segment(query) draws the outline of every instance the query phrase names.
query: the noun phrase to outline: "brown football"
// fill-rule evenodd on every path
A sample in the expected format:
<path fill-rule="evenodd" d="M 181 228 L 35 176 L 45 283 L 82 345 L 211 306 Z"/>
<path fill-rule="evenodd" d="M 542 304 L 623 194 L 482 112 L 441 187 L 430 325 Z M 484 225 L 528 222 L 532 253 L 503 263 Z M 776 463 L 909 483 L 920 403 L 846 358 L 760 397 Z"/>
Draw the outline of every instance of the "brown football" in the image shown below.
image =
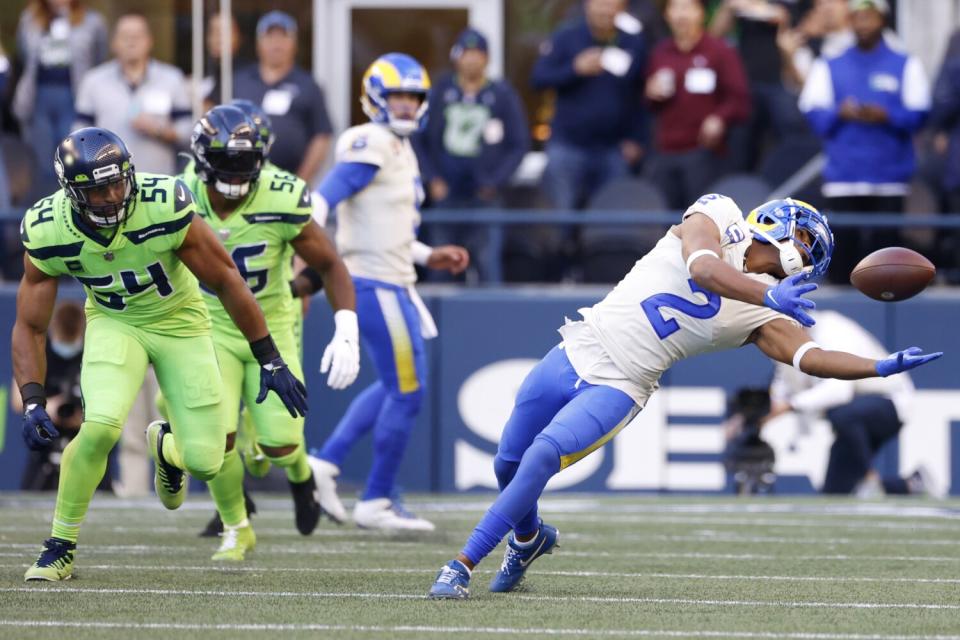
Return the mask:
<path fill-rule="evenodd" d="M 850 281 L 856 288 L 869 297 L 880 301 L 889 302 L 905 300 L 921 292 L 934 278 L 936 271 L 935 266 L 924 256 L 912 250 L 901 247 L 888 247 L 873 252 L 861 260 L 850 274 Z"/>

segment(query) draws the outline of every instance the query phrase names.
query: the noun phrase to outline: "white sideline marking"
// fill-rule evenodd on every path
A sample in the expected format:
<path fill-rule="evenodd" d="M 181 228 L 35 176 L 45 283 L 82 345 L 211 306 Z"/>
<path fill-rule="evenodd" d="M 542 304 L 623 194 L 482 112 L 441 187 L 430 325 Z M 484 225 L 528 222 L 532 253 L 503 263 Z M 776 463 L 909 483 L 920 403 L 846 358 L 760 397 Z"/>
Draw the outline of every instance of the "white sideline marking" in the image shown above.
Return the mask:
<path fill-rule="evenodd" d="M 685 605 L 802 608 L 860 609 L 960 610 L 960 604 L 912 603 L 892 603 L 789 601 L 734 600 L 678 598 L 613 597 L 593 596 L 545 596 L 514 594 L 511 599 L 538 602 L 586 602 L 602 604 L 681 604 Z M 332 598 L 427 600 L 427 595 L 395 593 L 262 591 L 190 590 L 162 589 L 103 588 L 41 586 L 33 587 L 21 586 L 17 587 L 0 587 L 0 592 L 29 592 L 34 594 L 57 593 L 78 593 L 104 595 L 131 594 L 189 596 L 235 597 Z"/>
<path fill-rule="evenodd" d="M 19 627 L 76 628 L 156 630 L 263 631 L 341 631 L 379 633 L 435 633 L 439 634 L 470 633 L 497 635 L 533 635 L 635 637 L 677 637 L 740 638 L 770 640 L 960 640 L 960 636 L 950 635 L 915 635 L 857 634 L 807 632 L 746 632 L 742 631 L 633 629 L 627 630 L 562 628 L 458 627 L 408 625 L 400 626 L 365 625 L 299 624 L 235 623 L 226 624 L 118 622 L 27 620 L 0 620 L 0 626 Z"/>
<path fill-rule="evenodd" d="M 638 552 L 574 551 L 564 550 L 563 556 L 580 557 L 655 558 L 710 559 L 733 560 L 771 560 L 781 562 L 787 560 L 859 561 L 866 560 L 902 562 L 900 561 L 947 562 L 960 562 L 960 557 L 946 556 L 899 556 L 835 554 L 789 556 L 770 554 L 734 554 L 691 552 Z"/>
<path fill-rule="evenodd" d="M 75 628 L 155 630 L 242 631 L 340 631 L 378 633 L 433 633 L 437 634 L 470 633 L 497 635 L 534 635 L 630 637 L 672 637 L 739 638 L 768 640 L 960 640 L 960 636 L 950 635 L 915 635 L 855 634 L 808 632 L 746 632 L 742 631 L 633 629 L 627 630 L 562 628 L 456 627 L 408 625 L 400 626 L 366 625 L 296 624 L 236 623 L 227 624 L 116 622 L 28 620 L 0 620 L 0 626 L 20 627 Z"/>
<path fill-rule="evenodd" d="M 543 570 L 536 575 L 568 577 L 597 577 L 710 580 L 725 581 L 823 582 L 838 582 L 933 584 L 960 584 L 960 578 L 935 578 L 811 576 L 696 574 L 653 572 L 626 572 Z M 78 570 L 131 571 L 191 571 L 233 573 L 320 573 L 343 574 L 410 574 L 433 575 L 436 571 L 432 568 L 396 568 L 320 567 L 274 567 L 203 565 L 169 565 L 83 564 L 78 566 Z M 23 569 L 30 567 L 29 563 L 17 564 L 0 564 L 0 568 Z M 480 574 L 492 574 L 496 569 L 481 569 L 474 572 Z"/>
<path fill-rule="evenodd" d="M 960 546 L 958 539 L 904 539 L 900 537 L 892 537 L 888 539 L 841 537 L 836 538 L 818 537 L 745 536 L 732 532 L 724 532 L 709 530 L 703 530 L 690 535 L 648 534 L 641 534 L 620 532 L 616 534 L 617 540 L 636 541 L 646 541 L 655 540 L 673 542 L 702 542 L 747 543 L 796 544 L 821 545 L 843 545 L 850 544 L 863 545 L 872 544 L 879 545 L 890 544 L 910 546 Z M 590 542 L 599 542 L 605 538 L 594 534 L 582 534 L 574 532 L 566 534 L 567 539 Z"/>

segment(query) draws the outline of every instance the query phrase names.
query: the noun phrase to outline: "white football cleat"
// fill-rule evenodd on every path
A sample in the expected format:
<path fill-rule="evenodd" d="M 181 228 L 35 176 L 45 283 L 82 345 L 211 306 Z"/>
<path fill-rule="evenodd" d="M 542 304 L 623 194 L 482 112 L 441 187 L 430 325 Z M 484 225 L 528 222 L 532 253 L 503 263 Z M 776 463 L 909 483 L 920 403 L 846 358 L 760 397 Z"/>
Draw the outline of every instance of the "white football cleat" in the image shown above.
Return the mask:
<path fill-rule="evenodd" d="M 322 509 L 330 519 L 339 524 L 343 524 L 348 517 L 345 507 L 337 495 L 335 477 L 339 475 L 340 471 L 339 467 L 327 461 L 308 454 L 307 461 L 312 470 L 317 490 L 317 499 Z"/>
<path fill-rule="evenodd" d="M 368 500 L 358 501 L 354 507 L 353 518 L 358 527 L 370 529 L 418 531 L 430 532 L 435 530 L 435 525 L 430 521 L 420 518 L 409 512 L 397 503 L 388 498 L 379 498 Z"/>

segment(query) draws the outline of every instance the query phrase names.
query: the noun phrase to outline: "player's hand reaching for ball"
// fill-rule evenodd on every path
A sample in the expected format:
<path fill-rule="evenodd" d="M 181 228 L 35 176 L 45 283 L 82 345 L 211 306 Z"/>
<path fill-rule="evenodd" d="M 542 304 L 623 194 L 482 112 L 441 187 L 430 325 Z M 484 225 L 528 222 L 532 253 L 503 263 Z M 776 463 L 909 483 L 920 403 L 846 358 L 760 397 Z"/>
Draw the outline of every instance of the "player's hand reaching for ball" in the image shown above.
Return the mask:
<path fill-rule="evenodd" d="M 333 337 L 324 352 L 321 362 L 320 373 L 329 373 L 327 383 L 333 389 L 339 390 L 348 387 L 355 381 L 359 371 L 360 361 L 357 314 L 353 311 L 348 309 L 340 309 L 334 314 L 335 332 Z"/>
<path fill-rule="evenodd" d="M 923 355 L 921 347 L 911 347 L 909 348 L 892 354 L 887 358 L 876 362 L 876 371 L 880 377 L 885 377 L 910 370 L 937 359 L 943 355 L 943 352 L 936 352 Z"/>
<path fill-rule="evenodd" d="M 455 245 L 444 245 L 433 248 L 426 265 L 429 268 L 437 270 L 445 270 L 455 275 L 463 272 L 469 265 L 470 259 L 468 251 L 463 247 Z"/>
<path fill-rule="evenodd" d="M 774 286 L 768 288 L 764 296 L 764 305 L 770 308 L 793 318 L 806 327 L 814 326 L 815 320 L 807 313 L 816 307 L 814 302 L 802 296 L 817 289 L 819 285 L 806 281 L 809 275 L 802 273 L 787 277 Z"/>

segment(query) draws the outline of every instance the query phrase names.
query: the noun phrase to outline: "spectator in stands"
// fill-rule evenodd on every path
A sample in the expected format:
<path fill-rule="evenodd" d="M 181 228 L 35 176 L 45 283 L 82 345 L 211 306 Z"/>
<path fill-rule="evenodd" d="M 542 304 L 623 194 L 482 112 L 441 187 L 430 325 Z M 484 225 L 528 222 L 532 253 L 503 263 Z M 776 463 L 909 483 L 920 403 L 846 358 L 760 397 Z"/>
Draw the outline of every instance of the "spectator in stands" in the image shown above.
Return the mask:
<path fill-rule="evenodd" d="M 802 19 L 795 29 L 782 29 L 777 35 L 777 43 L 783 58 L 784 72 L 789 83 L 802 89 L 815 59 L 821 57 L 828 59 L 838 56 L 855 44 L 856 40 L 850 24 L 849 0 L 816 0 L 812 10 Z"/>
<path fill-rule="evenodd" d="M 752 107 L 750 119 L 742 125 L 734 127 L 730 133 L 730 166 L 734 171 L 747 172 L 756 170 L 763 148 L 771 143 L 800 137 L 807 132 L 807 127 L 797 107 L 796 96 L 790 93 L 784 85 L 782 71 L 784 64 L 777 41 L 778 34 L 788 30 L 793 18 L 788 7 L 794 7 L 797 3 L 786 0 L 723 0 L 714 14 L 710 27 L 711 34 L 718 37 L 727 37 L 736 32 L 736 46 L 745 69 L 750 91 Z"/>
<path fill-rule="evenodd" d="M 256 27 L 258 63 L 246 67 L 238 71 L 234 79 L 234 98 L 248 99 L 260 105 L 271 118 L 277 141 L 271 148 L 269 160 L 282 169 L 298 176 L 313 186 L 318 173 L 328 154 L 332 131 L 322 90 L 308 73 L 296 65 L 297 37 L 297 26 L 293 17 L 281 11 L 271 11 L 260 18 Z M 218 86 L 212 96 L 219 101 L 220 91 Z"/>
<path fill-rule="evenodd" d="M 22 71 L 15 90 L 12 108 L 21 125 L 21 130 L 35 152 L 37 188 L 45 192 L 53 190 L 57 184 L 51 159 L 57 145 L 70 132 L 74 118 L 74 91 L 84 74 L 107 58 L 108 50 L 106 24 L 101 14 L 85 7 L 82 0 L 32 0 L 21 15 L 17 31 L 17 54 Z"/>
<path fill-rule="evenodd" d="M 706 33 L 704 28 L 705 8 L 702 0 L 668 0 L 664 12 L 673 37 L 662 42 L 654 49 L 648 67 L 645 93 L 656 115 L 655 136 L 655 153 L 648 174 L 663 190 L 671 209 L 683 209 L 700 196 L 721 173 L 724 165 L 727 135 L 731 125 L 746 120 L 750 112 L 749 92 L 743 66 L 736 51 L 720 40 Z"/>
<path fill-rule="evenodd" d="M 919 60 L 890 47 L 882 36 L 889 9 L 886 0 L 851 0 L 852 22 L 856 44 L 837 57 L 827 60 L 821 58 L 814 63 L 800 98 L 800 107 L 823 142 L 827 158 L 823 191 L 834 211 L 901 212 L 915 167 L 912 135 L 922 126 L 930 108 L 931 100 L 929 83 Z"/>
<path fill-rule="evenodd" d="M 570 209 L 581 206 L 607 181 L 625 175 L 630 166 L 638 164 L 642 156 L 643 117 L 640 100 L 640 80 L 645 58 L 645 40 L 642 33 L 629 33 L 616 27 L 616 16 L 625 10 L 625 0 L 584 0 L 585 18 L 560 29 L 541 45 L 541 54 L 533 69 L 532 84 L 536 89 L 556 91 L 556 110 L 551 124 L 552 130 L 546 149 L 548 160 L 546 180 L 554 204 L 559 208 Z"/>
<path fill-rule="evenodd" d="M 207 57 L 204 67 L 208 74 L 201 80 L 201 94 L 204 100 L 204 109 L 208 110 L 220 101 L 220 95 L 214 95 L 214 88 L 219 86 L 220 82 L 221 48 L 221 36 L 222 30 L 221 15 L 218 11 L 210 15 L 208 20 L 205 38 Z M 231 41 L 230 45 L 234 70 L 246 66 L 238 59 L 242 38 L 236 18 L 231 13 L 230 18 Z"/>
<path fill-rule="evenodd" d="M 486 38 L 478 31 L 468 28 L 458 36 L 450 55 L 454 71 L 439 78 L 429 93 L 430 115 L 426 130 L 414 139 L 421 171 L 434 206 L 445 208 L 469 208 L 493 206 L 498 203 L 500 191 L 516 170 L 529 147 L 529 130 L 519 97 L 507 82 L 488 79 L 487 75 L 488 47 Z M 466 246 L 472 255 L 479 256 L 478 269 L 482 277 L 489 270 L 491 256 L 485 256 L 486 230 L 470 225 L 457 226 L 439 225 L 431 229 L 430 238 L 434 245 L 455 244 Z"/>
<path fill-rule="evenodd" d="M 129 11 L 119 16 L 115 24 L 112 45 L 115 58 L 91 70 L 83 77 L 77 93 L 76 106 L 77 119 L 74 127 L 97 126 L 112 130 L 126 142 L 138 170 L 172 175 L 176 173 L 176 152 L 188 143 L 192 125 L 190 99 L 183 74 L 178 68 L 151 58 L 153 39 L 147 18 L 139 12 Z"/>
<path fill-rule="evenodd" d="M 940 138 L 935 146 L 946 156 L 943 163 L 942 185 L 948 212 L 960 213 L 960 30 L 952 36 L 940 70 L 934 85 L 932 100 L 932 107 L 929 126 Z"/>

